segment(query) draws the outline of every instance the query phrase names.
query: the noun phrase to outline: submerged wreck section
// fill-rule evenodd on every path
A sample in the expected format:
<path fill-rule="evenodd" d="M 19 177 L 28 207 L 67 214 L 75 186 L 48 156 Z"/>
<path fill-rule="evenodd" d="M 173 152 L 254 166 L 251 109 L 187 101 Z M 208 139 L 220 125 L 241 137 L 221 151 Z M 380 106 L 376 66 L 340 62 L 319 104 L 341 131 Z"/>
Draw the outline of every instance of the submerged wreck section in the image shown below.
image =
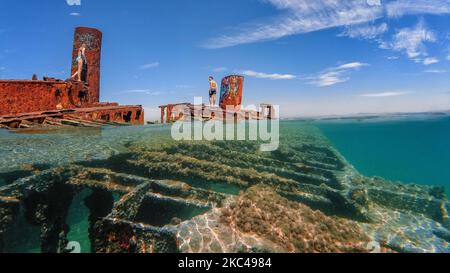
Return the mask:
<path fill-rule="evenodd" d="M 45 77 L 39 81 L 34 75 L 32 80 L 0 80 L 0 128 L 27 128 L 45 125 L 50 126 L 58 126 L 62 124 L 76 126 L 98 126 L 104 124 L 144 124 L 144 118 L 143 108 L 139 106 L 120 106 L 116 103 L 100 103 L 100 68 L 102 33 L 96 29 L 80 27 L 75 30 L 74 39 L 73 60 L 76 60 L 81 45 L 86 45 L 86 56 L 81 75 L 81 81 L 71 80 L 63 80 Z M 71 67 L 72 75 L 77 71 L 77 62 L 73 61 Z"/>
<path fill-rule="evenodd" d="M 362 176 L 330 145 L 317 128 L 308 125 L 292 128 L 287 123 L 283 129 L 280 149 L 270 153 L 261 153 L 257 142 L 177 142 L 169 140 L 156 143 L 143 139 L 131 141 L 128 152 L 115 155 L 106 160 L 88 161 L 65 167 L 37 171 L 0 188 L 0 252 L 13 252 L 23 248 L 12 243 L 13 234 L 19 232 L 32 242 L 37 241 L 41 252 L 69 252 L 68 245 L 71 228 L 67 220 L 72 200 L 82 192 L 88 192 L 84 202 L 89 211 L 89 232 L 86 236 L 90 242 L 90 251 L 104 253 L 207 252 L 369 252 L 374 250 L 384 252 L 450 252 L 450 238 L 449 203 L 443 189 L 439 187 L 408 185 Z M 15 229 L 25 223 L 38 233 Z"/>

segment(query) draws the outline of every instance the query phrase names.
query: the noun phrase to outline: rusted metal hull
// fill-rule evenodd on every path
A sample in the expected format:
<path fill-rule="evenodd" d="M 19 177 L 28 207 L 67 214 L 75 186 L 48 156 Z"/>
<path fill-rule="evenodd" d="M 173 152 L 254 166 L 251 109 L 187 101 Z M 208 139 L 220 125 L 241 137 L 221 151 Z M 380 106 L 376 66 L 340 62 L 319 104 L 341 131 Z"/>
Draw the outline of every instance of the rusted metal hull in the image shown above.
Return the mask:
<path fill-rule="evenodd" d="M 7 80 L 5 81 L 0 81 L 0 115 L 13 115 L 15 114 L 51 110 L 70 109 L 80 107 L 84 107 L 89 104 L 87 100 L 89 95 L 85 86 L 82 82 L 68 81 L 43 81 L 21 80 Z"/>
<path fill-rule="evenodd" d="M 240 111 L 242 103 L 243 92 L 244 76 L 232 75 L 226 77 L 222 79 L 221 85 L 220 100 L 219 104 L 222 109 Z"/>
<path fill-rule="evenodd" d="M 36 80 L 37 76 L 33 76 L 33 80 L 0 80 L 0 128 L 25 128 L 42 125 L 49 125 L 96 126 L 103 124 L 123 124 L 140 125 L 144 124 L 144 112 L 142 106 L 138 105 L 128 106 L 120 106 L 116 103 L 99 103 L 100 91 L 100 68 L 102 33 L 96 29 L 80 27 L 75 29 L 71 69 L 73 75 L 78 70 L 77 59 L 79 49 L 84 43 L 86 47 L 86 62 L 83 68 L 82 81 L 47 78 Z"/>
<path fill-rule="evenodd" d="M 244 110 L 225 110 L 221 108 L 203 105 L 196 106 L 192 104 L 188 103 L 183 103 L 179 104 L 173 104 L 158 106 L 161 110 L 161 122 L 162 124 L 175 122 L 178 121 L 205 120 L 209 120 L 213 119 L 218 120 L 231 121 L 254 120 L 269 119 L 268 117 L 263 115 L 263 113 L 258 111 Z"/>
<path fill-rule="evenodd" d="M 244 77 L 237 75 L 231 75 L 222 79 L 219 106 L 194 105 L 190 103 L 182 103 L 162 105 L 158 107 L 161 109 L 161 124 L 176 122 L 181 120 L 185 121 L 194 120 L 215 120 L 232 121 L 255 120 L 275 119 L 276 115 L 274 106 L 270 104 L 261 104 L 259 110 L 243 110 L 242 105 Z"/>
<path fill-rule="evenodd" d="M 77 71 L 78 67 L 76 59 L 78 56 L 78 52 L 81 46 L 84 44 L 86 45 L 86 50 L 85 52 L 87 64 L 83 70 L 82 79 L 89 85 L 87 86 L 89 93 L 89 102 L 96 103 L 94 102 L 99 102 L 100 92 L 100 70 L 101 56 L 102 34 L 99 30 L 91 28 L 81 27 L 75 28 L 74 39 L 72 57 L 71 76 Z"/>
<path fill-rule="evenodd" d="M 15 129 L 33 127 L 42 125 L 53 126 L 58 126 L 62 125 L 86 127 L 98 127 L 104 125 L 140 125 L 144 123 L 144 114 L 141 106 L 98 106 L 97 107 L 81 108 L 61 110 L 56 110 L 40 112 L 24 113 L 13 115 L 0 116 L 0 127 Z"/>
<path fill-rule="evenodd" d="M 232 75 L 222 79 L 219 107 L 203 105 L 194 105 L 190 103 L 182 103 L 162 105 L 158 107 L 161 109 L 161 124 L 176 122 L 181 120 L 185 121 L 194 120 L 216 120 L 231 121 L 254 120 L 274 119 L 276 114 L 274 106 L 270 104 L 261 104 L 259 110 L 242 110 L 242 103 L 244 76 Z"/>

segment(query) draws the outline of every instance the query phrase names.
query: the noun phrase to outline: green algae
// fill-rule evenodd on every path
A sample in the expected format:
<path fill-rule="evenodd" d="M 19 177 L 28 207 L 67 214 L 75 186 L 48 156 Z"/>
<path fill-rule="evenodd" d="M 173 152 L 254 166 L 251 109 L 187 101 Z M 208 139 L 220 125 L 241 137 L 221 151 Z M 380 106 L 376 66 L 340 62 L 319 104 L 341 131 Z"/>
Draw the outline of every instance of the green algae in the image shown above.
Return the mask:
<path fill-rule="evenodd" d="M 253 247 L 281 252 L 290 251 L 304 252 L 313 251 L 363 251 L 360 245 L 347 248 L 331 248 L 323 243 L 329 241 L 338 246 L 357 238 L 359 243 L 366 243 L 367 239 L 378 240 L 387 249 L 402 251 L 448 252 L 448 244 L 435 227 L 444 228 L 449 215 L 442 208 L 448 206 L 447 199 L 437 187 L 396 184 L 381 178 L 368 178 L 361 175 L 342 157 L 316 127 L 309 124 L 285 122 L 281 129 L 280 147 L 277 151 L 265 153 L 259 150 L 260 142 L 246 141 L 175 141 L 170 138 L 169 127 L 155 127 L 155 133 L 151 127 L 106 129 L 100 135 L 82 136 L 82 142 L 74 136 L 69 155 L 78 151 L 83 155 L 93 154 L 102 149 L 110 152 L 92 158 L 81 156 L 71 158 L 60 155 L 62 167 L 48 170 L 30 168 L 34 172 L 20 177 L 5 190 L 0 190 L 0 197 L 8 197 L 19 193 L 18 198 L 26 198 L 20 194 L 27 186 L 43 190 L 55 180 L 67 185 L 75 191 L 66 222 L 70 228 L 67 237 L 68 241 L 79 241 L 86 252 L 92 247 L 98 251 L 133 251 L 127 239 L 135 240 L 141 251 L 151 251 L 153 246 L 147 240 L 158 238 L 171 239 L 175 233 L 182 242 L 200 242 L 204 239 L 212 243 L 208 246 L 182 244 L 179 251 L 250 251 Z M 259 220 L 251 218 L 254 213 L 246 207 L 236 209 L 232 204 L 239 200 L 258 196 L 258 190 L 268 193 L 253 202 L 270 211 L 278 206 L 305 212 L 301 218 L 310 223 L 321 239 L 312 245 L 297 239 L 306 228 L 299 225 L 289 226 L 293 219 L 297 219 L 294 212 L 286 219 L 277 213 L 267 218 L 285 233 L 293 238 L 289 246 L 264 230 L 254 229 Z M 87 232 L 94 230 L 88 220 L 89 211 L 83 202 L 91 193 L 85 189 L 105 190 L 114 196 L 114 209 L 103 221 L 97 238 L 94 244 Z M 230 248 L 221 247 L 222 241 L 235 235 L 236 230 L 228 226 L 229 222 L 219 222 L 224 208 L 239 216 L 238 230 L 241 242 L 230 243 Z M 208 228 L 212 228 L 223 237 L 217 240 L 209 236 Z M 100 140 L 97 146 L 80 147 L 84 141 Z M 339 231 L 348 224 L 353 227 L 348 236 Z M 203 227 L 201 234 L 193 231 L 199 227 Z M 157 208 L 158 213 L 151 213 L 151 207 Z M 174 245 L 164 241 L 163 246 Z M 187 238 L 181 234 L 194 234 Z M 161 251 L 172 248 L 159 247 Z M 422 230 L 415 235 L 413 230 Z M 402 236 L 391 236 L 401 232 Z M 108 244 L 110 238 L 114 248 Z M 118 225 L 125 230 L 117 230 Z M 25 245 L 16 248 L 23 250 Z M 211 227 L 210 222 L 218 226 Z M 257 241 L 251 236 L 258 236 Z"/>

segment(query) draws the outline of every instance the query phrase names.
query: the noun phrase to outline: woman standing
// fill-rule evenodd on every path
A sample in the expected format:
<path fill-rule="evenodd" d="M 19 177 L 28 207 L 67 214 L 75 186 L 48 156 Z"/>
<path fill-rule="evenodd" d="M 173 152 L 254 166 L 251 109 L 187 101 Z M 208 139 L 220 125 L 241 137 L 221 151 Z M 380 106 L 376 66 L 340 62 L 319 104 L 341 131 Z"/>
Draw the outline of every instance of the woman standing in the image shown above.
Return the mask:
<path fill-rule="evenodd" d="M 78 55 L 76 59 L 77 65 L 77 72 L 71 77 L 72 79 L 76 77 L 77 75 L 78 81 L 81 81 L 82 74 L 83 68 L 84 65 L 87 61 L 85 53 L 86 49 L 86 45 L 84 42 L 79 49 L 78 51 Z"/>

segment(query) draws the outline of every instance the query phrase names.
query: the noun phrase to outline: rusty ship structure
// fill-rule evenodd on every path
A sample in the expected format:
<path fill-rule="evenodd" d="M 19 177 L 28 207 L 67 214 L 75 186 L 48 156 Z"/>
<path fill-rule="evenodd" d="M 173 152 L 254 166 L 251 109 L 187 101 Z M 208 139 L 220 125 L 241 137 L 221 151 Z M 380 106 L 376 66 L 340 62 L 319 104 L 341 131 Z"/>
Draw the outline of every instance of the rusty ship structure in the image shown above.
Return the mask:
<path fill-rule="evenodd" d="M 99 127 L 103 125 L 142 125 L 144 121 L 144 112 L 141 105 L 129 105 L 123 106 L 116 103 L 108 103 L 100 102 L 100 73 L 102 38 L 102 33 L 97 29 L 82 27 L 75 28 L 72 60 L 76 59 L 80 47 L 84 44 L 86 48 L 86 60 L 81 75 L 81 81 L 71 79 L 63 80 L 45 77 L 39 81 L 34 74 L 32 80 L 0 80 L 0 128 L 14 129 L 21 128 L 29 128 L 53 126 L 70 126 Z M 73 75 L 77 70 L 77 63 L 73 61 L 71 69 Z"/>
<path fill-rule="evenodd" d="M 211 120 L 211 119 L 228 121 L 257 120 L 269 120 L 278 118 L 276 114 L 276 108 L 271 104 L 261 104 L 259 108 L 251 110 L 247 109 L 242 109 L 242 104 L 244 81 L 244 77 L 239 75 L 230 75 L 222 79 L 221 84 L 219 106 L 212 106 L 203 104 L 197 105 L 190 103 L 180 103 L 168 104 L 159 106 L 161 113 L 161 124 L 179 121 L 200 120 Z"/>

